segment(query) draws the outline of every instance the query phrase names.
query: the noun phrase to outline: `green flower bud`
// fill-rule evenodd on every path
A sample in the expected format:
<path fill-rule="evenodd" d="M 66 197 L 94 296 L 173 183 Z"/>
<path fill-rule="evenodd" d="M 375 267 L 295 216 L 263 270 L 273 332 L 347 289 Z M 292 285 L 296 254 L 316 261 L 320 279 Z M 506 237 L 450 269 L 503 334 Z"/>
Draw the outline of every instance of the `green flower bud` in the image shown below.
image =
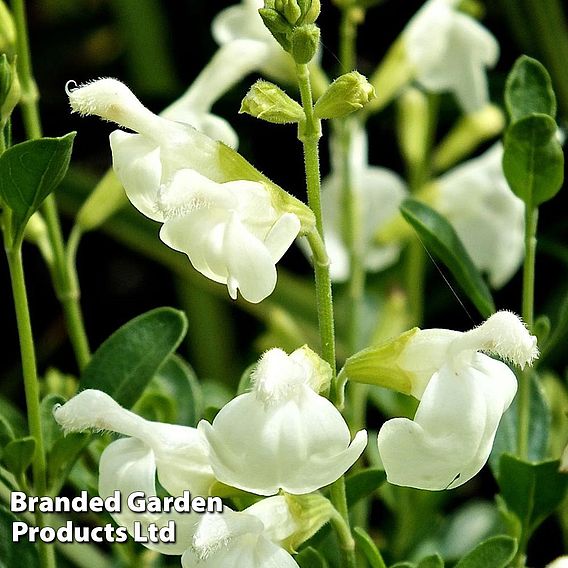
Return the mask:
<path fill-rule="evenodd" d="M 305 115 L 301 106 L 287 95 L 284 91 L 274 84 L 266 81 L 259 80 L 252 86 L 243 100 L 240 108 L 239 113 L 245 113 L 255 117 L 272 123 L 281 124 L 297 123 L 304 119 Z"/>
<path fill-rule="evenodd" d="M 296 63 L 301 64 L 306 64 L 310 62 L 314 56 L 319 45 L 320 37 L 320 29 L 314 24 L 305 24 L 294 29 L 291 35 L 291 49 L 289 50 Z"/>
<path fill-rule="evenodd" d="M 89 231 L 95 229 L 101 225 L 117 211 L 128 203 L 127 199 L 121 184 L 113 170 L 111 168 L 100 181 L 84 203 L 78 213 L 77 218 L 77 223 L 83 231 Z"/>
<path fill-rule="evenodd" d="M 267 7 L 265 8 L 259 9 L 259 13 L 266 27 L 281 46 L 286 52 L 290 52 L 292 47 L 290 38 L 293 28 L 285 18 L 278 12 L 274 9 Z"/>
<path fill-rule="evenodd" d="M 298 0 L 301 9 L 302 15 L 302 24 L 312 24 L 316 21 L 319 16 L 321 9 L 321 5 L 320 0 Z"/>
<path fill-rule="evenodd" d="M 329 500 L 318 493 L 299 495 L 284 494 L 291 514 L 299 529 L 281 544 L 290 552 L 295 553 L 300 545 L 311 537 L 323 526 L 330 520 L 335 513 L 335 509 Z"/>
<path fill-rule="evenodd" d="M 432 161 L 434 170 L 439 172 L 447 169 L 472 153 L 478 146 L 497 135 L 505 128 L 505 116 L 500 108 L 489 103 L 477 112 L 463 115 L 434 151 Z"/>
<path fill-rule="evenodd" d="M 16 68 L 15 61 L 10 64 L 5 54 L 0 55 L 0 128 L 3 128 L 10 116 L 13 110 L 20 100 L 21 92 L 20 85 Z"/>
<path fill-rule="evenodd" d="M 314 112 L 316 116 L 322 119 L 329 119 L 342 117 L 360 109 L 375 97 L 375 90 L 365 77 L 356 71 L 354 71 L 343 75 L 336 79 L 322 96 L 318 100 L 314 108 Z"/>
<path fill-rule="evenodd" d="M 423 163 L 425 159 L 428 142 L 428 138 L 430 126 L 430 116 L 427 96 L 420 90 L 413 87 L 405 89 L 398 100 L 397 127 L 400 148 L 405 159 L 408 163 L 415 166 Z"/>
<path fill-rule="evenodd" d="M 0 0 L 0 53 L 6 54 L 11 60 L 15 52 L 16 33 L 14 23 L 10 12 L 3 0 Z"/>
<path fill-rule="evenodd" d="M 53 265 L 54 259 L 54 255 L 46 223 L 40 213 L 36 211 L 30 218 L 25 228 L 24 237 L 27 241 L 36 245 L 39 249 L 44 259 L 49 266 Z"/>
<path fill-rule="evenodd" d="M 275 10 L 281 14 L 290 24 L 295 25 L 302 16 L 302 10 L 298 4 L 297 0 L 275 0 L 274 4 Z"/>

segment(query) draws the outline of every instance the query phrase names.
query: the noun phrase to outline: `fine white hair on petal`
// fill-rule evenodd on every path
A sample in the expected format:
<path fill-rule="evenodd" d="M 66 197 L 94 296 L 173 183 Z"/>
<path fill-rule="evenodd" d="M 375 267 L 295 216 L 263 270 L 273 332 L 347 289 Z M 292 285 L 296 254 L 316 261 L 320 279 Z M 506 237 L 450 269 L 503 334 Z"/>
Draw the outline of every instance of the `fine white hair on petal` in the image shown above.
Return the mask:
<path fill-rule="evenodd" d="M 531 365 L 538 356 L 537 338 L 530 333 L 520 318 L 512 312 L 503 310 L 497 312 L 488 318 L 485 322 L 455 339 L 450 346 L 449 355 L 457 356 L 460 352 L 468 350 L 479 350 L 496 355 L 507 361 L 524 368 L 527 364 Z"/>

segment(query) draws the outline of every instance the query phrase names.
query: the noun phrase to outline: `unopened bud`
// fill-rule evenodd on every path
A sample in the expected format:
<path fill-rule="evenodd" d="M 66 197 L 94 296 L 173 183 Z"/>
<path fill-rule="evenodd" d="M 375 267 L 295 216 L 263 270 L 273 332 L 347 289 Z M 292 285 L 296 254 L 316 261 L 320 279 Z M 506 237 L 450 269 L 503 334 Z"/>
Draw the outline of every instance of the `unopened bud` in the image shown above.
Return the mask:
<path fill-rule="evenodd" d="M 0 57 L 0 127 L 3 127 L 9 118 L 13 110 L 20 100 L 21 92 L 20 85 L 16 68 L 15 61 L 10 63 L 6 55 L 2 54 Z"/>
<path fill-rule="evenodd" d="M 12 16 L 3 0 L 0 0 L 0 53 L 5 54 L 11 59 L 12 59 L 15 52 L 16 32 Z"/>
<path fill-rule="evenodd" d="M 298 4 L 297 0 L 275 0 L 274 4 L 276 11 L 280 13 L 290 24 L 295 25 L 302 16 L 302 10 Z"/>
<path fill-rule="evenodd" d="M 314 24 L 305 24 L 294 29 L 291 35 L 291 47 L 290 52 L 297 64 L 307 64 L 312 60 L 317 51 L 320 39 L 320 29 Z"/>
<path fill-rule="evenodd" d="M 259 14 L 263 21 L 265 26 L 270 32 L 276 40 L 286 52 L 290 52 L 292 46 L 290 37 L 292 33 L 293 28 L 285 18 L 277 11 L 269 7 L 267 2 L 267 7 L 260 9 Z"/>
<path fill-rule="evenodd" d="M 259 80 L 252 86 L 243 100 L 239 112 L 248 114 L 255 117 L 272 123 L 281 124 L 297 123 L 304 119 L 304 112 L 301 106 L 287 95 L 284 91 L 274 84 L 266 81 Z"/>
<path fill-rule="evenodd" d="M 321 9 L 321 5 L 320 0 L 299 0 L 299 4 L 302 12 L 302 23 L 307 24 L 312 24 L 316 21 L 319 16 Z"/>
<path fill-rule="evenodd" d="M 317 100 L 314 110 L 316 117 L 323 119 L 329 119 L 343 117 L 355 111 L 359 110 L 375 97 L 375 90 L 365 77 L 356 71 L 354 71 L 343 75 L 336 79 L 322 96 Z"/>
<path fill-rule="evenodd" d="M 423 92 L 416 88 L 411 87 L 406 89 L 401 95 L 398 101 L 397 126 L 397 132 L 402 153 L 408 164 L 415 165 L 422 164 L 425 158 L 428 142 L 428 138 L 430 122 L 430 115 L 427 97 Z"/>

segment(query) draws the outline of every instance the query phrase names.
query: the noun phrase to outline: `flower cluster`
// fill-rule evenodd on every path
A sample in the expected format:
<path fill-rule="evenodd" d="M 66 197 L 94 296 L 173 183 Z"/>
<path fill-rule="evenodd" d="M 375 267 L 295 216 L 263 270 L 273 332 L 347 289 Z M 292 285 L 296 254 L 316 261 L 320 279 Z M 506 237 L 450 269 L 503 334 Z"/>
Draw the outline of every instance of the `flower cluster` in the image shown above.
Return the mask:
<path fill-rule="evenodd" d="M 217 481 L 261 496 L 271 496 L 238 513 L 226 507 L 223 514 L 205 514 L 199 522 L 180 514 L 135 514 L 123 505 L 122 512 L 113 514 L 116 522 L 132 531 L 134 523 L 165 525 L 174 518 L 181 537 L 176 543 L 151 543 L 147 545 L 165 554 L 182 554 L 182 565 L 188 567 L 198 565 L 208 568 L 227 566 L 233 558 L 247 559 L 249 568 L 265 566 L 269 559 L 278 568 L 298 566 L 281 544 L 287 541 L 297 542 L 299 534 L 307 538 L 329 519 L 329 511 L 314 528 L 313 518 L 307 521 L 288 504 L 292 497 L 276 496 L 280 491 L 299 496 L 314 492 L 338 479 L 359 458 L 367 443 L 366 430 L 359 431 L 352 441 L 347 424 L 332 403 L 318 393 L 329 386 L 331 371 L 328 365 L 306 346 L 289 355 L 278 349 L 270 350 L 262 357 L 253 373 L 251 391 L 237 397 L 222 408 L 211 424 L 202 420 L 196 428 L 148 421 L 121 407 L 108 394 L 95 390 L 85 390 L 54 411 L 54 417 L 67 433 L 89 429 L 114 431 L 127 436 L 109 444 L 102 454 L 99 466 L 99 492 L 104 498 L 119 490 L 124 497 L 135 491 L 143 491 L 147 497 L 156 496 L 156 478 L 171 495 L 177 496 L 189 489 L 193 495 L 210 495 Z"/>

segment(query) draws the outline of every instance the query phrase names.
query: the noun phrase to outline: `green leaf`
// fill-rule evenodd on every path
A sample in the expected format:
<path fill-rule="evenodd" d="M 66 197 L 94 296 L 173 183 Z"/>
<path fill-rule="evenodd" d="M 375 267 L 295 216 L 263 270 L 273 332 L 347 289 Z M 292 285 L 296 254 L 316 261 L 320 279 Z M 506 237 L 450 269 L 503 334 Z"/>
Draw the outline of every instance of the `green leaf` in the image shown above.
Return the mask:
<path fill-rule="evenodd" d="M 63 404 L 67 401 L 62 396 L 55 394 L 48 394 L 41 402 L 41 406 L 40 410 L 41 414 L 41 421 L 45 451 L 49 452 L 57 440 L 63 437 L 63 432 L 61 427 L 55 420 L 53 416 L 53 407 L 57 404 Z"/>
<path fill-rule="evenodd" d="M 373 468 L 368 468 L 349 475 L 346 479 L 346 492 L 347 502 L 350 507 L 354 505 L 362 499 L 370 495 L 386 481 L 386 474 L 383 469 Z"/>
<path fill-rule="evenodd" d="M 242 374 L 238 386 L 237 391 L 237 395 L 243 394 L 250 391 L 252 386 L 251 381 L 252 372 L 256 367 L 258 363 L 254 363 L 249 365 Z"/>
<path fill-rule="evenodd" d="M 12 535 L 13 522 L 23 522 L 0 503 L 0 568 L 13 568 L 17 566 L 19 568 L 37 568 L 40 564 L 36 547 L 32 544 L 24 537 L 16 543 L 13 542 Z"/>
<path fill-rule="evenodd" d="M 55 441 L 52 449 L 47 456 L 48 476 L 48 493 L 51 495 L 58 495 L 78 457 L 94 438 L 93 434 L 81 433 L 71 433 Z"/>
<path fill-rule="evenodd" d="M 203 396 L 199 382 L 193 370 L 187 362 L 178 355 L 172 354 L 159 369 L 157 374 L 150 383 L 147 392 L 164 394 L 173 403 L 174 413 L 173 422 L 189 426 L 195 426 L 202 416 L 203 412 Z"/>
<path fill-rule="evenodd" d="M 424 558 L 418 563 L 417 568 L 444 568 L 444 561 L 437 553 Z"/>
<path fill-rule="evenodd" d="M 455 568 L 506 568 L 515 555 L 517 548 L 517 544 L 516 540 L 510 537 L 501 535 L 492 537 L 481 543 L 457 563 Z"/>
<path fill-rule="evenodd" d="M 404 217 L 414 228 L 425 247 L 443 262 L 451 272 L 458 283 L 485 319 L 496 310 L 490 291 L 453 228 L 445 218 L 428 206 L 418 201 L 408 198 L 401 206 L 401 212 Z"/>
<path fill-rule="evenodd" d="M 4 446 L 14 439 L 14 433 L 8 421 L 0 414 L 0 457 L 1 457 Z"/>
<path fill-rule="evenodd" d="M 13 237 L 17 239 L 22 233 L 28 220 L 34 212 L 38 210 L 44 200 L 57 186 L 65 176 L 70 160 L 75 132 L 72 132 L 60 138 L 43 138 L 27 141 L 13 146 L 5 151 L 0 157 L 0 196 L 12 211 L 12 223 Z"/>
<path fill-rule="evenodd" d="M 298 555 L 294 557 L 300 568 L 328 568 L 328 564 L 325 558 L 315 549 L 311 547 L 307 547 L 301 551 Z"/>
<path fill-rule="evenodd" d="M 391 568 L 416 568 L 416 564 L 409 562 L 398 562 L 388 567 Z"/>
<path fill-rule="evenodd" d="M 531 383 L 528 457 L 530 461 L 538 462 L 543 460 L 547 457 L 551 419 L 551 412 L 537 374 L 531 372 Z M 504 453 L 515 454 L 518 443 L 518 398 L 517 396 L 502 418 L 497 433 L 490 458 L 490 464 L 495 476 L 499 477 L 500 458 Z"/>
<path fill-rule="evenodd" d="M 501 458 L 498 482 L 501 489 L 501 494 L 509 509 L 515 513 L 522 522 L 527 539 L 541 522 L 553 512 L 561 503 L 565 497 L 568 486 L 568 475 L 559 472 L 559 460 L 554 460 L 537 463 L 526 462 L 505 453 Z"/>
<path fill-rule="evenodd" d="M 512 123 L 533 113 L 545 114 L 554 118 L 556 114 L 556 100 L 551 79 L 545 67 L 538 61 L 527 56 L 522 56 L 517 59 L 507 79 L 505 91 L 505 103 Z"/>
<path fill-rule="evenodd" d="M 562 186 L 564 174 L 564 158 L 561 146 L 556 136 L 557 130 L 556 122 L 549 116 L 542 114 L 534 114 L 523 118 L 511 125 L 505 134 L 504 143 L 503 169 L 507 180 L 513 192 L 530 207 L 535 207 L 553 198 Z"/>
<path fill-rule="evenodd" d="M 360 551 L 362 552 L 372 568 L 387 568 L 381 554 L 370 535 L 361 527 L 355 527 L 353 531 L 353 536 Z"/>
<path fill-rule="evenodd" d="M 155 309 L 135 318 L 114 332 L 99 348 L 94 354 L 83 374 L 80 385 L 82 389 L 96 389 L 106 392 L 124 407 L 129 408 L 139 399 L 147 385 L 156 374 L 164 362 L 179 345 L 187 330 L 187 321 L 185 315 L 180 311 L 165 307 Z"/>
<path fill-rule="evenodd" d="M 25 473 L 25 472 L 32 462 L 36 447 L 36 440 L 32 437 L 26 437 L 14 440 L 10 442 L 4 447 L 3 456 L 3 460 L 12 474 L 17 478 Z"/>

